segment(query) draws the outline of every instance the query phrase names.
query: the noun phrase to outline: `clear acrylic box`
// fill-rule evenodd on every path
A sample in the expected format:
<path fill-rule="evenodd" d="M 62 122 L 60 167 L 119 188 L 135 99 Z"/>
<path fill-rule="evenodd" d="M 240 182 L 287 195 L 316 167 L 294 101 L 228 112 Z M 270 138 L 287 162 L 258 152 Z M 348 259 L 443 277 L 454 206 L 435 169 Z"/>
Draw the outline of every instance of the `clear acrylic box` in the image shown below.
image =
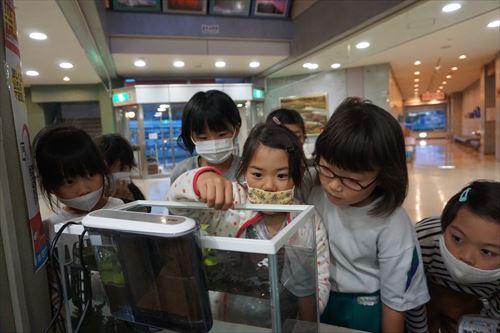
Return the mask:
<path fill-rule="evenodd" d="M 97 265 L 108 299 L 112 315 L 117 318 L 142 324 L 179 331 L 199 332 L 214 331 L 319 332 L 317 268 L 314 211 L 313 206 L 295 205 L 240 205 L 233 208 L 233 213 L 243 216 L 252 212 L 289 212 L 294 218 L 282 229 L 269 239 L 254 239 L 214 236 L 195 220 L 201 214 L 221 213 L 208 209 L 203 203 L 187 203 L 160 201 L 136 201 L 112 210 L 104 210 L 93 212 L 83 219 L 83 225 L 87 230 L 96 258 Z M 180 218 L 177 230 L 164 228 L 172 218 L 166 211 Z"/>

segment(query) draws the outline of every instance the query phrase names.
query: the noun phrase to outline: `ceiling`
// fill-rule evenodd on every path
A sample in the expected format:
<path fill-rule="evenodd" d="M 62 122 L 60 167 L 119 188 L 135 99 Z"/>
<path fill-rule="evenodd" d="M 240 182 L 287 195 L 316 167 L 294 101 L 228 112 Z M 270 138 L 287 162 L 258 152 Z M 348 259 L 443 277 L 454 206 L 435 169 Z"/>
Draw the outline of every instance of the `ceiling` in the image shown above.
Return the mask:
<path fill-rule="evenodd" d="M 353 32 L 308 54 L 292 59 L 288 57 L 288 41 L 270 42 L 256 41 L 181 39 L 167 41 L 151 39 L 137 40 L 136 43 L 156 43 L 157 52 L 146 54 L 127 53 L 122 50 L 130 40 L 117 38 L 112 39 L 110 47 L 117 72 L 121 77 L 170 77 L 179 78 L 193 76 L 199 77 L 208 76 L 253 76 L 264 73 L 271 78 L 331 70 L 331 63 L 340 63 L 342 69 L 380 63 L 390 63 L 404 98 L 409 100 L 414 94 L 414 79 L 418 77 L 419 93 L 436 91 L 444 80 L 448 81 L 442 90 L 447 93 L 461 91 L 478 79 L 481 66 L 490 61 L 500 49 L 500 28 L 486 28 L 489 22 L 500 18 L 500 0 L 459 1 L 463 8 L 453 13 L 444 13 L 440 10 L 449 1 L 421 1 L 411 8 L 390 17 L 361 31 Z M 23 76 L 25 86 L 43 84 L 82 84 L 99 82 L 99 78 L 55 0 L 34 1 L 15 0 L 20 48 L 24 72 L 32 68 L 41 74 L 37 77 Z M 213 52 L 178 52 L 161 50 L 161 43 L 179 45 L 178 50 L 198 48 Z M 42 31 L 48 35 L 48 39 L 44 41 L 31 40 L 27 35 L 34 30 Z M 146 60 L 148 66 L 141 68 L 133 67 L 133 61 L 140 57 Z M 74 64 L 74 68 L 65 70 L 58 67 L 59 61 L 68 61 Z M 301 67 L 304 62 L 317 63 L 320 67 L 312 71 Z M 354 47 L 359 41 L 368 41 L 372 45 L 360 51 Z M 222 69 L 215 68 L 213 63 L 223 58 L 228 65 Z M 174 68 L 171 63 L 176 60 L 183 60 L 187 65 L 183 68 Z M 259 68 L 248 68 L 249 61 L 258 60 L 261 64 Z M 67 83 L 62 80 L 65 75 L 71 78 Z M 413 65 L 417 59 L 423 63 L 418 66 Z M 468 57 L 463 60 L 458 58 L 462 53 Z M 453 66 L 459 67 L 457 71 L 450 71 Z M 445 75 L 452 75 L 452 79 L 446 79 Z M 413 74 L 418 70 L 420 75 Z"/>

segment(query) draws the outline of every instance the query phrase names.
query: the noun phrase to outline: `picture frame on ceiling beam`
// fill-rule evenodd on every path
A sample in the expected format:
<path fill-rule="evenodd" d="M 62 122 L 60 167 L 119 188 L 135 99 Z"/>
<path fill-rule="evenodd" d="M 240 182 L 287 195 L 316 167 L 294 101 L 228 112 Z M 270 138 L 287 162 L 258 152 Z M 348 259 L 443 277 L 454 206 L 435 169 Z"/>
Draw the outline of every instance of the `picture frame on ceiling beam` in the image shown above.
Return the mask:
<path fill-rule="evenodd" d="M 207 0 L 163 0 L 163 11 L 167 13 L 177 13 L 186 14 L 203 15 L 207 15 Z"/>
<path fill-rule="evenodd" d="M 210 0 L 209 5 L 209 14 L 213 15 L 232 16 L 250 16 L 251 0 Z"/>
<path fill-rule="evenodd" d="M 290 10 L 291 4 L 291 0 L 253 0 L 253 5 L 252 14 L 253 16 L 273 18 L 288 18 Z"/>
<path fill-rule="evenodd" d="M 161 13 L 161 0 L 112 0 L 112 9 L 115 11 L 138 12 L 152 12 Z"/>

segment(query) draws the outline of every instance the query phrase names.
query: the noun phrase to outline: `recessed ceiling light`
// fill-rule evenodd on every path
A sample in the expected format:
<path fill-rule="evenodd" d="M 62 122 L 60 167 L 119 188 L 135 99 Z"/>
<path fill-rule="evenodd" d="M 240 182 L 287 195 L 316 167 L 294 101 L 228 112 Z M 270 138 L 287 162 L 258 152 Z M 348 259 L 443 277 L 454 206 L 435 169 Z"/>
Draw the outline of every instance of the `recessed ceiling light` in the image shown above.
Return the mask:
<path fill-rule="evenodd" d="M 337 69 L 341 67 L 341 64 L 339 63 L 335 63 L 331 65 L 332 70 L 333 69 Z"/>
<path fill-rule="evenodd" d="M 420 65 L 421 63 L 422 62 L 418 60 L 414 62 L 414 65 Z"/>
<path fill-rule="evenodd" d="M 61 62 L 59 65 L 60 68 L 66 69 L 70 69 L 74 67 L 72 63 L 66 62 Z"/>
<path fill-rule="evenodd" d="M 417 92 L 420 90 L 417 88 L 415 88 L 414 91 Z"/>
<path fill-rule="evenodd" d="M 316 69 L 320 66 L 316 63 L 305 63 L 302 65 L 304 69 L 305 68 L 312 70 Z"/>
<path fill-rule="evenodd" d="M 443 86 L 439 86 L 439 89 L 443 89 L 444 87 Z"/>
<path fill-rule="evenodd" d="M 414 85 L 415 88 L 419 87 L 419 84 L 417 83 L 415 84 Z"/>
<path fill-rule="evenodd" d="M 419 82 L 419 79 L 417 78 L 413 80 L 415 81 L 413 82 Z"/>
<path fill-rule="evenodd" d="M 447 13 L 455 11 L 460 9 L 461 8 L 461 4 L 457 3 L 452 3 L 448 4 L 443 7 L 442 8 L 442 12 L 446 12 Z"/>
<path fill-rule="evenodd" d="M 438 93 L 440 93 L 442 91 L 439 89 L 435 91 Z"/>
<path fill-rule="evenodd" d="M 66 76 L 62 79 L 65 81 L 70 81 L 70 78 L 67 76 Z"/>
<path fill-rule="evenodd" d="M 370 43 L 365 41 L 363 42 L 358 42 L 360 43 L 356 44 L 356 48 L 360 49 L 364 49 L 369 47 L 370 45 Z"/>
<path fill-rule="evenodd" d="M 420 75 L 420 71 L 416 71 L 415 70 L 414 75 Z"/>
<path fill-rule="evenodd" d="M 460 54 L 459 59 L 465 59 L 468 57 L 465 55 L 461 55 Z"/>
<path fill-rule="evenodd" d="M 185 66 L 185 63 L 182 61 L 174 61 L 173 64 L 174 67 L 181 68 Z"/>
<path fill-rule="evenodd" d="M 249 63 L 249 67 L 254 68 L 258 68 L 260 66 L 260 62 L 256 61 L 253 61 Z"/>
<path fill-rule="evenodd" d="M 452 67 L 451 70 L 454 71 L 458 70 L 458 67 Z"/>
<path fill-rule="evenodd" d="M 488 23 L 487 27 L 489 28 L 493 28 L 498 27 L 500 26 L 500 20 L 495 20 L 493 21 L 489 23 Z"/>
<path fill-rule="evenodd" d="M 238 104 L 237 105 L 238 108 L 242 108 L 243 106 L 244 105 L 240 103 Z"/>
<path fill-rule="evenodd" d="M 146 62 L 142 59 L 138 59 L 134 61 L 134 66 L 139 67 L 144 67 L 146 66 Z"/>
<path fill-rule="evenodd" d="M 226 63 L 223 61 L 217 61 L 216 63 L 215 61 L 215 66 L 218 68 L 222 68 L 226 66 Z"/>
<path fill-rule="evenodd" d="M 159 107 L 163 109 L 166 109 L 170 107 L 170 105 L 168 104 L 160 104 L 160 106 Z"/>
<path fill-rule="evenodd" d="M 453 77 L 451 75 L 447 75 L 446 78 L 449 79 Z"/>
<path fill-rule="evenodd" d="M 29 36 L 30 38 L 36 40 L 45 40 L 47 39 L 47 35 L 43 33 L 39 32 L 33 32 L 29 34 Z"/>
<path fill-rule="evenodd" d="M 442 84 L 445 85 L 447 84 L 447 81 L 442 81 Z"/>
<path fill-rule="evenodd" d="M 34 77 L 39 76 L 39 72 L 38 72 L 34 70 L 29 70 L 24 73 L 28 76 Z"/>

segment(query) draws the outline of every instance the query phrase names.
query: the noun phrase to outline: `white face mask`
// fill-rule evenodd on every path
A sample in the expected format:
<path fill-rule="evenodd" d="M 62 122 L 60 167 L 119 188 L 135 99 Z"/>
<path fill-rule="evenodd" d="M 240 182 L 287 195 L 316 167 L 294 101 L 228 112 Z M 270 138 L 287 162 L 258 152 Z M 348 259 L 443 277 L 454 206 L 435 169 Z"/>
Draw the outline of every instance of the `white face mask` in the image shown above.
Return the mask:
<path fill-rule="evenodd" d="M 224 139 L 199 141 L 197 142 L 193 141 L 196 147 L 196 152 L 206 160 L 210 163 L 215 164 L 219 164 L 225 162 L 231 155 L 234 148 L 233 137 Z"/>
<path fill-rule="evenodd" d="M 93 192 L 86 194 L 82 196 L 71 199 L 66 199 L 58 198 L 59 201 L 65 205 L 82 211 L 90 211 L 98 202 L 102 196 L 103 188 L 103 187 Z"/>
<path fill-rule="evenodd" d="M 116 182 L 121 181 L 126 182 L 124 183 L 130 184 L 131 182 L 130 172 L 114 172 L 116 173 L 112 173 L 113 180 Z"/>
<path fill-rule="evenodd" d="M 500 279 L 500 269 L 488 270 L 483 270 L 469 265 L 462 261 L 458 259 L 447 249 L 443 235 L 442 234 L 439 240 L 440 251 L 445 265 L 453 279 L 458 282 L 465 283 L 479 283 L 492 282 Z"/>

